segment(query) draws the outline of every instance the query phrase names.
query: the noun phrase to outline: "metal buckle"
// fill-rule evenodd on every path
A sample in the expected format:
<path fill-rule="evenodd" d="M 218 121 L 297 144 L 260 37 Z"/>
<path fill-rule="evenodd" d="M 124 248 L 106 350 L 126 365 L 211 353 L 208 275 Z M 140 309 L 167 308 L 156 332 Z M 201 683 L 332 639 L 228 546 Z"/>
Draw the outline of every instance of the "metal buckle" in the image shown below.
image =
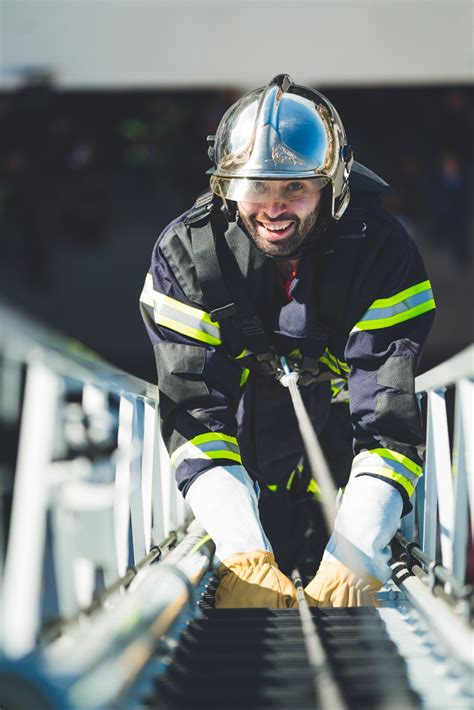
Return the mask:
<path fill-rule="evenodd" d="M 237 309 L 235 303 L 230 303 L 226 305 L 212 310 L 209 314 L 210 318 L 213 322 L 217 322 L 224 319 L 235 316 L 237 313 Z"/>

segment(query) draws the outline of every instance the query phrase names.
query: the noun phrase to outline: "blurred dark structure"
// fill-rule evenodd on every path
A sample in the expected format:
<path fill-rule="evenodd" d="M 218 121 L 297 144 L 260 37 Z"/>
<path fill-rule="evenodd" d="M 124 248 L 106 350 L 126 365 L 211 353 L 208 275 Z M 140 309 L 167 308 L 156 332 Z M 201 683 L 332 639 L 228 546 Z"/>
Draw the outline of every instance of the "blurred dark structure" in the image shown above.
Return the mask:
<path fill-rule="evenodd" d="M 119 366 L 145 378 L 154 380 L 153 358 L 138 312 L 138 299 L 153 244 L 162 227 L 192 204 L 197 194 L 206 187 L 207 151 L 205 136 L 214 132 L 224 111 L 238 97 L 230 90 L 212 91 L 100 92 L 56 92 L 45 82 L 37 82 L 14 93 L 0 93 L 0 219 L 2 251 L 0 262 L 0 298 L 19 306 L 42 321 L 82 341 Z M 436 364 L 472 341 L 473 273 L 472 235 L 474 219 L 471 196 L 473 187 L 472 130 L 474 119 L 474 90 L 466 86 L 322 90 L 339 109 L 358 159 L 379 173 L 396 188 L 386 205 L 405 223 L 423 253 L 439 307 L 437 322 L 426 351 L 423 370 Z"/>

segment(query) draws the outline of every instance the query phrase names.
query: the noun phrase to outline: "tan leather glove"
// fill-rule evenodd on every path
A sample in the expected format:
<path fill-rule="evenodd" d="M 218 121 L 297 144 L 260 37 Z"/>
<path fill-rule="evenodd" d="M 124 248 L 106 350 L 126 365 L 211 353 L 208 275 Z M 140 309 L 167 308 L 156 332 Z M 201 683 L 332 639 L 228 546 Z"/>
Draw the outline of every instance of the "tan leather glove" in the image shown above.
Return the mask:
<path fill-rule="evenodd" d="M 317 607 L 350 607 L 373 606 L 378 607 L 379 603 L 376 594 L 378 590 L 382 587 L 382 583 L 377 579 L 367 575 L 357 574 L 338 561 L 322 562 L 314 578 L 305 589 L 306 596 L 310 606 Z"/>
<path fill-rule="evenodd" d="M 218 574 L 221 579 L 216 591 L 216 608 L 290 608 L 296 604 L 296 592 L 292 582 L 279 569 L 275 561 L 273 553 L 263 550 L 254 550 L 249 552 L 236 553 L 225 559 L 218 569 Z"/>

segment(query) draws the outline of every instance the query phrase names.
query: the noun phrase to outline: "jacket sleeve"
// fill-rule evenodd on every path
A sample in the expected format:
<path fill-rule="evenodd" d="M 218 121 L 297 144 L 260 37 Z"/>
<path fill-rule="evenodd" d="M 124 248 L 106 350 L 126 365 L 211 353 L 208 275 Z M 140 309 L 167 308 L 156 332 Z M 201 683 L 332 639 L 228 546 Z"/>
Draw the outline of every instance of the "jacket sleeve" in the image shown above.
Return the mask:
<path fill-rule="evenodd" d="M 188 299 L 178 281 L 184 275 L 174 273 L 162 251 L 159 239 L 153 252 L 151 265 L 140 298 L 140 308 L 146 328 L 154 349 L 158 377 L 160 417 L 163 438 L 169 453 L 179 489 L 185 494 L 195 478 L 214 466 L 242 463 L 236 436 L 237 428 L 235 415 L 240 395 L 241 367 L 226 354 L 218 323 L 212 321 L 203 307 Z"/>
<path fill-rule="evenodd" d="M 414 244 L 399 224 L 383 256 L 377 273 L 372 273 L 373 282 L 377 284 L 375 294 L 373 288 L 369 307 L 361 312 L 349 335 L 345 353 L 350 370 L 349 379 L 350 406 L 354 435 L 354 458 L 350 477 L 368 475 L 383 479 L 398 489 L 404 500 L 404 514 L 412 508 L 409 500 L 421 475 L 424 456 L 424 438 L 420 412 L 415 391 L 414 381 L 422 350 L 433 321 L 435 304 L 431 287 L 420 256 Z"/>

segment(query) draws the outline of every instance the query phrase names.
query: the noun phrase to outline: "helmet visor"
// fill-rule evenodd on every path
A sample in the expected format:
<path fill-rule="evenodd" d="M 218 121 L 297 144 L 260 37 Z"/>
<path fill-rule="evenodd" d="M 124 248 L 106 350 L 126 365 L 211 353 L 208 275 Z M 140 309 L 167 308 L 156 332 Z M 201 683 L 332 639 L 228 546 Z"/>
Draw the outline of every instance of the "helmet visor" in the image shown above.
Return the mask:
<path fill-rule="evenodd" d="M 251 202 L 255 203 L 284 202 L 310 197 L 327 185 L 330 179 L 326 177 L 320 177 L 305 179 L 281 180 L 263 180 L 247 178 L 225 178 L 213 175 L 210 181 L 210 185 L 213 192 L 220 197 L 237 202 Z"/>

